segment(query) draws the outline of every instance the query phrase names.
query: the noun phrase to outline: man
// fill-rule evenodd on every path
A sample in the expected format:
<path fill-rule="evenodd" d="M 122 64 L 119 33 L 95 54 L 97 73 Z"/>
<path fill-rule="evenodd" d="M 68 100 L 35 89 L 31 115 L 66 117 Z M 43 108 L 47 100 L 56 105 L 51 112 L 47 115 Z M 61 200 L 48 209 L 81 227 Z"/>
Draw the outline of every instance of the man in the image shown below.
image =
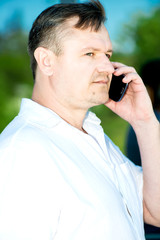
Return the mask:
<path fill-rule="evenodd" d="M 134 69 L 120 63 L 110 62 L 112 47 L 107 30 L 104 25 L 105 18 L 104 9 L 98 1 L 86 3 L 52 6 L 40 14 L 33 24 L 29 37 L 29 49 L 33 74 L 35 81 L 32 100 L 24 99 L 22 103 L 20 113 L 1 134 L 0 147 L 0 239 L 5 240 L 47 240 L 55 239 L 68 240 L 75 239 L 99 240 L 114 239 L 131 240 L 144 239 L 143 222 L 143 215 L 146 222 L 160 226 L 160 152 L 159 148 L 160 140 L 159 122 L 156 120 L 149 97 L 142 81 Z M 126 120 L 132 125 L 137 135 L 143 161 L 143 185 L 142 181 L 142 169 L 132 164 L 118 149 L 104 133 L 99 121 L 93 113 L 88 112 L 89 107 L 104 104 Z M 111 100 L 108 95 L 112 74 L 118 75 L 125 74 L 123 81 L 130 84 L 123 100 L 117 103 Z"/>

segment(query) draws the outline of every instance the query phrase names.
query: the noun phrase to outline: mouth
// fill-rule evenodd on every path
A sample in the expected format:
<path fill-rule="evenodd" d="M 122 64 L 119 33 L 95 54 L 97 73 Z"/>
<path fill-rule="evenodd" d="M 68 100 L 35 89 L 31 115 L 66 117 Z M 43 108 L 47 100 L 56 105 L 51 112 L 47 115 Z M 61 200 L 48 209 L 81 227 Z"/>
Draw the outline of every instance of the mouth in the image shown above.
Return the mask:
<path fill-rule="evenodd" d="M 104 80 L 100 80 L 93 83 L 100 84 L 108 84 L 109 81 Z"/>
<path fill-rule="evenodd" d="M 93 82 L 97 84 L 100 84 L 105 85 L 109 83 L 110 81 L 110 77 L 103 74 L 100 76 L 100 75 L 95 78 Z"/>

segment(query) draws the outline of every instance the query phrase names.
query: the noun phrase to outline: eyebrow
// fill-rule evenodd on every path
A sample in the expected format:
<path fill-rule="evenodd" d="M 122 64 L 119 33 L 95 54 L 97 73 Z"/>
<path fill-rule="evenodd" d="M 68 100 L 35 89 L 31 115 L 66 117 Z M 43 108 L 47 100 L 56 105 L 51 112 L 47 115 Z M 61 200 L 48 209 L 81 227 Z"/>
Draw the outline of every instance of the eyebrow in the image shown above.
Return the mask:
<path fill-rule="evenodd" d="M 89 50 L 94 51 L 101 51 L 101 49 L 100 48 L 90 47 L 86 47 L 88 48 L 83 48 L 82 51 L 91 51 Z M 105 52 L 109 53 L 113 53 L 113 50 L 111 49 L 109 49 Z"/>

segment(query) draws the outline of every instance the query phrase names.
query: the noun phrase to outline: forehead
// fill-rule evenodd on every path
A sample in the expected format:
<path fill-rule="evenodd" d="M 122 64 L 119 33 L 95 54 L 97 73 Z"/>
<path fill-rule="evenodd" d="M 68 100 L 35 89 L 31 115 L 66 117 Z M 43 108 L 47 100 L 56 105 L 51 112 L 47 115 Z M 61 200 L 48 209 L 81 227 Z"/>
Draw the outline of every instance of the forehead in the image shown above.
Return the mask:
<path fill-rule="evenodd" d="M 112 50 L 112 46 L 108 32 L 105 26 L 103 25 L 100 27 L 98 31 L 94 31 L 90 29 L 92 28 L 84 29 L 79 29 L 72 27 L 75 25 L 73 24 L 72 23 L 71 30 L 69 36 L 65 41 L 64 47 L 65 46 L 71 48 L 75 47 L 79 48 L 79 50 L 87 48 L 98 48 L 105 52 L 106 51 L 108 51 L 108 49 Z"/>

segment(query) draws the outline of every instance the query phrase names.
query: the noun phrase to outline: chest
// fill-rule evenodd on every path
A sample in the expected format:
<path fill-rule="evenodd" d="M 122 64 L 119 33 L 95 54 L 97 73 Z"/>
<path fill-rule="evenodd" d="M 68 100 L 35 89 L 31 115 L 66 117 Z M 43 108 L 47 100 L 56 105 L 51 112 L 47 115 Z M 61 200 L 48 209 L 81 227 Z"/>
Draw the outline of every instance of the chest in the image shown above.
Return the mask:
<path fill-rule="evenodd" d="M 48 149 L 58 170 L 63 178 L 65 187 L 63 189 L 62 197 L 60 201 L 62 206 L 60 226 L 68 231 L 72 232 L 71 229 L 78 229 L 79 232 L 77 236 L 81 236 L 81 239 L 84 238 L 83 233 L 89 234 L 87 239 L 100 239 L 99 237 L 95 238 L 95 233 L 110 237 L 111 235 L 116 234 L 114 231 L 115 226 L 121 231 L 127 235 L 122 237 L 127 240 L 129 235 L 134 236 L 136 231 L 133 226 L 137 221 L 141 223 L 141 213 L 136 214 L 139 210 L 139 202 L 135 187 L 134 181 L 130 175 L 127 165 L 125 163 L 120 166 L 111 164 L 112 161 L 111 157 L 117 157 L 106 148 L 105 150 L 95 139 L 89 138 L 83 138 L 77 137 L 74 141 L 70 138 L 64 138 L 66 137 L 50 141 L 49 149 Z M 70 216 L 70 222 L 66 221 L 68 216 Z M 67 229 L 65 221 L 68 223 Z M 92 230 L 88 230 L 92 225 Z M 97 231 L 93 231 L 94 226 Z M 138 207 L 138 211 L 134 209 Z M 131 237 L 128 239 L 135 239 Z M 94 236 L 92 236 L 93 232 L 94 232 Z M 105 239 L 102 236 L 101 239 Z"/>

